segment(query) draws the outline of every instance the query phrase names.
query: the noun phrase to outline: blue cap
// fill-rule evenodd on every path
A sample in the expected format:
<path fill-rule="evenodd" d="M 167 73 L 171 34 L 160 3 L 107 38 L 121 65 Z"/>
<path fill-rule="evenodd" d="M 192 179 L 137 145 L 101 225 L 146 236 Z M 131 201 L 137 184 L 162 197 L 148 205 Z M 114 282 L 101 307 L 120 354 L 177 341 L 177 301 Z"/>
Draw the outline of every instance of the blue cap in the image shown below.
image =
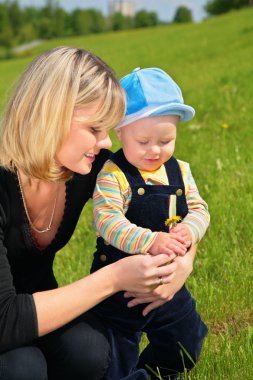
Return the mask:
<path fill-rule="evenodd" d="M 182 93 L 179 87 L 171 77 L 164 71 L 158 68 L 143 68 L 145 69 L 135 68 L 132 73 L 125 76 L 120 80 L 121 85 L 126 93 L 127 105 L 126 115 L 118 127 L 121 127 L 142 118 L 150 116 L 158 116 L 171 114 L 180 116 L 181 121 L 187 121 L 193 118 L 195 114 L 195 110 L 190 106 L 184 104 Z"/>

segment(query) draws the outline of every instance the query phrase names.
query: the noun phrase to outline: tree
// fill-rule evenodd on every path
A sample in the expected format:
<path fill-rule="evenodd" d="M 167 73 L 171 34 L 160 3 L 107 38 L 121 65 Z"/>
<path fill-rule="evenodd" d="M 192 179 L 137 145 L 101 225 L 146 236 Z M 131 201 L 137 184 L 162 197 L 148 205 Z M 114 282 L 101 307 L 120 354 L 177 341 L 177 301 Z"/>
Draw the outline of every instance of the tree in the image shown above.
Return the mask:
<path fill-rule="evenodd" d="M 110 16 L 110 23 L 111 29 L 115 31 L 119 30 L 130 29 L 132 26 L 133 28 L 133 23 L 132 18 L 128 16 L 124 16 L 121 12 L 116 12 Z"/>
<path fill-rule="evenodd" d="M 12 30 L 10 21 L 8 13 L 7 8 L 4 4 L 0 4 L 0 46 L 3 46 L 7 48 L 11 47 L 12 43 L 13 36 L 13 32 Z"/>
<path fill-rule="evenodd" d="M 193 21 L 192 14 L 191 10 L 184 6 L 181 6 L 177 8 L 173 21 L 173 22 L 178 23 L 182 23 L 191 22 Z"/>
<path fill-rule="evenodd" d="M 48 19 L 52 19 L 55 13 L 55 10 L 59 7 L 58 4 L 57 0 L 47 0 L 46 3 L 45 7 L 42 8 L 41 11 L 42 16 L 48 18 Z"/>
<path fill-rule="evenodd" d="M 72 13 L 71 18 L 71 24 L 74 36 L 75 35 L 84 35 L 89 33 L 90 32 L 91 24 L 92 22 L 90 17 L 87 13 L 87 11 L 79 9 L 75 9 Z"/>
<path fill-rule="evenodd" d="M 39 19 L 41 15 L 41 11 L 37 8 L 33 6 L 25 7 L 23 11 L 24 23 L 31 23 L 35 25 L 37 24 L 38 20 Z"/>
<path fill-rule="evenodd" d="M 31 23 L 27 23 L 23 24 L 19 32 L 19 39 L 21 43 L 25 42 L 29 42 L 37 38 L 38 36 L 38 32 L 36 27 Z"/>
<path fill-rule="evenodd" d="M 40 11 L 40 15 L 38 23 L 39 34 L 41 38 L 51 38 L 58 37 L 66 35 L 65 31 L 65 27 L 67 23 L 67 15 L 66 11 L 58 6 L 58 2 L 54 0 L 47 0 L 46 5 Z"/>
<path fill-rule="evenodd" d="M 56 8 L 54 12 L 53 34 L 54 37 L 60 37 L 66 35 L 67 35 L 67 31 L 66 27 L 67 23 L 68 15 L 64 9 L 62 8 Z"/>
<path fill-rule="evenodd" d="M 22 41 L 26 41 L 24 42 L 31 41 L 39 37 L 39 25 L 41 17 L 41 12 L 38 8 L 31 6 L 24 8 L 23 13 L 24 22 L 20 32 L 21 37 Z"/>
<path fill-rule="evenodd" d="M 11 1 L 6 2 L 6 5 L 11 27 L 13 32 L 14 36 L 19 36 L 20 31 L 24 23 L 24 18 L 22 9 L 19 6 L 19 4 L 17 0 L 9 2 Z"/>
<path fill-rule="evenodd" d="M 156 12 L 150 12 L 149 14 L 151 26 L 155 26 L 159 24 L 159 21 L 158 16 Z"/>
<path fill-rule="evenodd" d="M 54 26 L 52 21 L 50 18 L 43 16 L 45 17 L 41 17 L 38 24 L 39 37 L 43 39 L 49 39 L 54 37 Z"/>
<path fill-rule="evenodd" d="M 154 12 L 148 12 L 145 10 L 141 10 L 137 12 L 134 17 L 134 26 L 138 28 L 141 27 L 145 27 L 156 26 L 158 23 L 158 18 L 156 13 Z"/>
<path fill-rule="evenodd" d="M 62 9 L 60 10 L 63 10 L 65 14 L 64 19 L 64 30 L 63 35 L 66 36 L 72 36 L 73 34 L 72 23 L 71 14 Z"/>
<path fill-rule="evenodd" d="M 92 33 L 98 33 L 103 32 L 106 28 L 105 18 L 101 12 L 95 9 L 88 9 L 84 12 L 86 12 L 88 17 L 90 21 L 90 25 L 89 32 Z"/>
<path fill-rule="evenodd" d="M 252 1 L 250 0 L 210 0 L 212 1 L 208 1 L 208 2 L 205 7 L 204 7 L 208 14 L 212 15 L 216 15 L 220 14 L 225 13 L 233 9 L 240 9 L 240 8 L 252 5 Z"/>

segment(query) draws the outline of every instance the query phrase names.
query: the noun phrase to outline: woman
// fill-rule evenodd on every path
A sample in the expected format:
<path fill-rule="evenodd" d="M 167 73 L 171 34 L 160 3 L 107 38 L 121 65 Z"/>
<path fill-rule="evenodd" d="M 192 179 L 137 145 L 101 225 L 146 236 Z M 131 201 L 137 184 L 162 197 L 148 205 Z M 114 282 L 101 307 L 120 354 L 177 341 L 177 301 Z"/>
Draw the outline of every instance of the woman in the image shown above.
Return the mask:
<path fill-rule="evenodd" d="M 7 108 L 1 124 L 0 147 L 0 350 L 0 378 L 4 380 L 101 379 L 110 362 L 110 349 L 103 323 L 88 310 L 117 291 L 124 290 L 136 296 L 132 302 L 150 302 L 147 312 L 169 299 L 181 286 L 191 271 L 195 248 L 186 259 L 167 266 L 167 255 L 130 257 L 113 264 L 64 287 L 58 288 L 52 267 L 55 254 L 69 241 L 84 205 L 92 195 L 97 173 L 109 155 L 111 142 L 107 132 L 121 121 L 125 110 L 125 100 L 123 92 L 111 69 L 98 57 L 84 50 L 68 47 L 60 47 L 48 51 L 33 61 L 21 78 Z M 153 290 L 160 282 L 161 276 L 165 285 Z"/>

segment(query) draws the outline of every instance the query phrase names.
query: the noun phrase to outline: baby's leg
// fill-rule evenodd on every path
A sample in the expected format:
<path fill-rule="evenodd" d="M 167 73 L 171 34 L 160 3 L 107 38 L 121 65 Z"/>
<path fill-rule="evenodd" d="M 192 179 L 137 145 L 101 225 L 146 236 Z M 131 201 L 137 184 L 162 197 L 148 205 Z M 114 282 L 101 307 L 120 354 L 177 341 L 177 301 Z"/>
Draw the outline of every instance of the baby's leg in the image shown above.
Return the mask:
<path fill-rule="evenodd" d="M 142 352 L 138 366 L 140 368 L 147 368 L 146 364 L 155 370 L 158 366 L 161 373 L 164 377 L 177 374 L 193 368 L 200 355 L 203 341 L 207 333 L 207 329 L 196 310 L 195 301 L 184 286 L 174 297 L 173 299 L 158 309 L 154 316 L 153 320 L 148 324 L 145 330 L 150 343 Z"/>

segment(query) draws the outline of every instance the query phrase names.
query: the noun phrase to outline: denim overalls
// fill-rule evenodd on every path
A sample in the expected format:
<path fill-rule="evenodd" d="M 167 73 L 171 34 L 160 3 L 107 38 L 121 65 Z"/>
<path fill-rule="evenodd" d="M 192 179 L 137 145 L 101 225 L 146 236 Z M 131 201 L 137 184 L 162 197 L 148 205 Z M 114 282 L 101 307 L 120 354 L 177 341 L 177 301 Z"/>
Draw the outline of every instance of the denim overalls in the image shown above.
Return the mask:
<path fill-rule="evenodd" d="M 184 367 L 191 369 L 194 365 L 184 352 L 179 353 L 181 344 L 195 363 L 199 356 L 203 340 L 207 332 L 207 328 L 201 320 L 195 308 L 195 301 L 184 285 L 181 290 L 168 302 L 149 313 L 146 317 L 142 317 L 142 311 L 146 305 L 141 305 L 131 308 L 126 307 L 129 300 L 123 297 L 124 292 L 120 292 L 100 303 L 94 309 L 108 326 L 112 351 L 112 362 L 105 380 L 147 380 L 148 376 L 145 369 L 147 365 L 155 370 L 158 366 L 162 375 L 167 376 L 179 372 L 183 372 Z M 170 217 L 169 212 L 170 195 L 176 195 L 176 215 L 184 218 L 188 211 L 186 200 L 183 180 L 177 160 L 173 156 L 165 165 L 170 185 L 147 185 L 137 169 L 126 160 L 122 148 L 111 158 L 124 173 L 131 187 L 132 193 L 131 203 L 125 216 L 132 223 L 156 231 L 168 232 L 168 227 L 165 226 L 165 220 Z M 97 249 L 95 253 L 91 271 L 95 271 L 102 267 L 129 255 L 104 242 L 100 236 L 97 240 Z M 144 350 L 139 359 L 139 342 L 142 332 L 146 332 L 150 343 Z"/>

